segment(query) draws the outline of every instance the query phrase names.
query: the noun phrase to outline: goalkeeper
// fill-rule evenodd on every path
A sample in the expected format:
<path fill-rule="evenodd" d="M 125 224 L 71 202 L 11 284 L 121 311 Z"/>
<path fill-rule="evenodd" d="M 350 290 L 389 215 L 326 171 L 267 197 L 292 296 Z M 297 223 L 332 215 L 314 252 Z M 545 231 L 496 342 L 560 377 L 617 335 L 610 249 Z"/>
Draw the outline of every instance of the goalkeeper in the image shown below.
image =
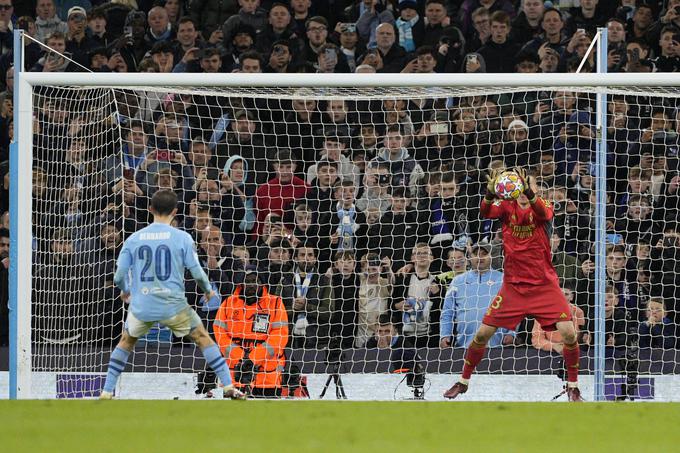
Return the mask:
<path fill-rule="evenodd" d="M 245 399 L 245 395 L 232 385 L 230 372 L 218 347 L 209 335 L 195 311 L 188 305 L 185 295 L 184 279 L 185 269 L 188 269 L 205 294 L 205 300 L 215 297 L 209 281 L 198 260 L 194 242 L 190 235 L 171 226 L 171 222 L 177 211 L 177 195 L 171 190 L 159 190 L 152 196 L 150 209 L 155 222 L 127 238 L 119 255 L 114 282 L 121 291 L 122 301 L 131 303 L 121 340 L 111 355 L 104 387 L 99 399 L 111 399 L 117 382 L 139 337 L 144 336 L 156 322 L 168 327 L 178 337 L 189 336 L 200 348 L 206 361 L 219 377 L 224 386 L 224 396 L 233 399 Z"/>
<path fill-rule="evenodd" d="M 578 387 L 579 349 L 576 333 L 571 317 L 571 310 L 560 288 L 557 275 L 552 265 L 550 241 L 553 215 L 553 209 L 550 202 L 537 196 L 537 185 L 534 177 L 526 175 L 525 170 L 516 167 L 515 171 L 523 181 L 524 191 L 516 200 L 503 200 L 496 198 L 495 183 L 500 171 L 493 169 L 488 177 L 487 192 L 481 203 L 480 212 L 485 219 L 501 219 L 505 262 L 503 283 L 499 292 L 490 304 L 480 326 L 466 352 L 461 379 L 444 393 L 444 397 L 452 399 L 467 391 L 471 374 L 484 356 L 487 343 L 499 327 L 513 330 L 527 316 L 533 316 L 546 331 L 558 330 L 564 341 L 563 354 L 567 372 L 567 385 L 566 392 L 570 401 L 582 401 Z"/>

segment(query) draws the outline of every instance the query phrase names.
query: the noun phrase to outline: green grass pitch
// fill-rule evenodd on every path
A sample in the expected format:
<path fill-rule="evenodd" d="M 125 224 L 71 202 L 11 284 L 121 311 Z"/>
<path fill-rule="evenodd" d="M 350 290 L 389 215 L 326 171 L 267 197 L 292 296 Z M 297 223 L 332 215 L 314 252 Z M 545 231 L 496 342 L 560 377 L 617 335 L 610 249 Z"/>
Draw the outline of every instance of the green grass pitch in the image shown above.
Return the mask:
<path fill-rule="evenodd" d="M 572 452 L 680 452 L 680 404 L 665 403 L 633 404 L 629 403 L 581 404 L 552 403 L 490 403 L 456 402 L 452 403 L 295 401 L 252 402 L 216 401 L 6 401 L 0 401 L 0 450 L 6 452 L 129 452 L 190 452 L 215 451 L 246 452 L 327 452 L 332 451 L 409 452 Z"/>

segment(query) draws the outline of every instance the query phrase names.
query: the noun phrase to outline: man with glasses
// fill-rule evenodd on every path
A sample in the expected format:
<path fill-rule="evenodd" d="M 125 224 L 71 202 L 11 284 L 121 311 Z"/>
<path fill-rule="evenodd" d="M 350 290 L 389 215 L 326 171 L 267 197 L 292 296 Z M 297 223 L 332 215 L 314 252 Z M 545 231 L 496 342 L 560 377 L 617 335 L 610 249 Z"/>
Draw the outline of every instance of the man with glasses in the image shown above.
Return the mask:
<path fill-rule="evenodd" d="M 307 61 L 313 64 L 317 64 L 319 60 L 319 54 L 326 51 L 328 42 L 328 22 L 323 16 L 314 16 L 307 21 L 306 26 L 306 33 L 308 40 L 307 45 L 303 53 L 303 57 L 302 61 Z M 332 50 L 336 55 L 337 61 L 334 72 L 339 73 L 345 73 L 350 72 L 346 57 L 344 53 L 339 53 L 332 48 L 329 52 L 329 58 Z"/>
<path fill-rule="evenodd" d="M 68 10 L 68 16 L 67 23 L 68 29 L 66 45 L 66 50 L 72 54 L 75 61 L 84 66 L 89 67 L 89 53 L 97 46 L 96 42 L 86 35 L 87 15 L 85 9 L 79 6 L 74 6 Z"/>

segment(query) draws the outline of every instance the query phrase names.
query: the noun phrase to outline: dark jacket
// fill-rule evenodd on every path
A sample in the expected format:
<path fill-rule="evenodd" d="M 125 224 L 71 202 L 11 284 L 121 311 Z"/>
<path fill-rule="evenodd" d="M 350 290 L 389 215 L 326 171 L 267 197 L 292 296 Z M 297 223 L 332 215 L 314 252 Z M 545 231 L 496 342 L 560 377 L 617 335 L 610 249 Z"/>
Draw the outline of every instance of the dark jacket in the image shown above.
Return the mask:
<path fill-rule="evenodd" d="M 482 55 L 486 63 L 486 73 L 510 73 L 514 72 L 515 62 L 515 58 L 521 47 L 511 41 L 507 41 L 502 44 L 497 44 L 490 39 L 483 47 L 479 49 L 478 53 Z"/>
<path fill-rule="evenodd" d="M 205 39 L 209 39 L 212 32 L 221 26 L 231 16 L 238 13 L 239 7 L 237 0 L 191 0 L 189 14 L 196 24 L 196 28 L 201 31 Z"/>

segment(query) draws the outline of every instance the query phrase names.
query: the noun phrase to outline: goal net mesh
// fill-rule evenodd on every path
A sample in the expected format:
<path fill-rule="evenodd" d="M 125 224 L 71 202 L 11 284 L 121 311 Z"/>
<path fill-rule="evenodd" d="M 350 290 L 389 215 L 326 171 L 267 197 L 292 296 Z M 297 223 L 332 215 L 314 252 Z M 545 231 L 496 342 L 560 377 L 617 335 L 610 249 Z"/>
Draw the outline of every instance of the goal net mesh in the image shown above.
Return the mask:
<path fill-rule="evenodd" d="M 180 203 L 174 224 L 194 236 L 201 262 L 219 296 L 207 302 L 191 278 L 187 278 L 186 297 L 212 335 L 220 303 L 240 286 L 246 266 L 256 266 L 261 281 L 284 302 L 289 322 L 284 382 L 292 363 L 307 377 L 339 370 L 348 383 L 358 374 L 376 376 L 421 366 L 433 387 L 427 395 L 435 399 L 462 369 L 464 351 L 501 283 L 503 264 L 500 223 L 480 218 L 479 207 L 489 168 L 523 166 L 537 177 L 541 196 L 555 204 L 551 240 L 553 263 L 577 320 L 584 376 L 593 373 L 594 307 L 595 94 L 604 88 L 442 88 L 277 88 L 78 87 L 44 86 L 34 88 L 32 371 L 101 374 L 120 335 L 127 309 L 113 285 L 116 258 L 124 239 L 150 223 L 149 198 L 160 188 L 173 188 Z M 606 372 L 613 376 L 605 389 L 612 398 L 628 393 L 643 397 L 654 392 L 649 377 L 676 373 L 679 232 L 677 225 L 679 173 L 677 123 L 677 88 L 607 88 Z M 555 389 L 561 388 L 561 339 L 529 318 L 511 331 L 498 331 L 477 371 L 489 375 L 554 375 Z M 145 373 L 201 373 L 206 366 L 194 346 L 159 326 L 139 341 L 127 370 Z M 346 388 L 349 397 L 373 398 L 369 380 Z"/>

